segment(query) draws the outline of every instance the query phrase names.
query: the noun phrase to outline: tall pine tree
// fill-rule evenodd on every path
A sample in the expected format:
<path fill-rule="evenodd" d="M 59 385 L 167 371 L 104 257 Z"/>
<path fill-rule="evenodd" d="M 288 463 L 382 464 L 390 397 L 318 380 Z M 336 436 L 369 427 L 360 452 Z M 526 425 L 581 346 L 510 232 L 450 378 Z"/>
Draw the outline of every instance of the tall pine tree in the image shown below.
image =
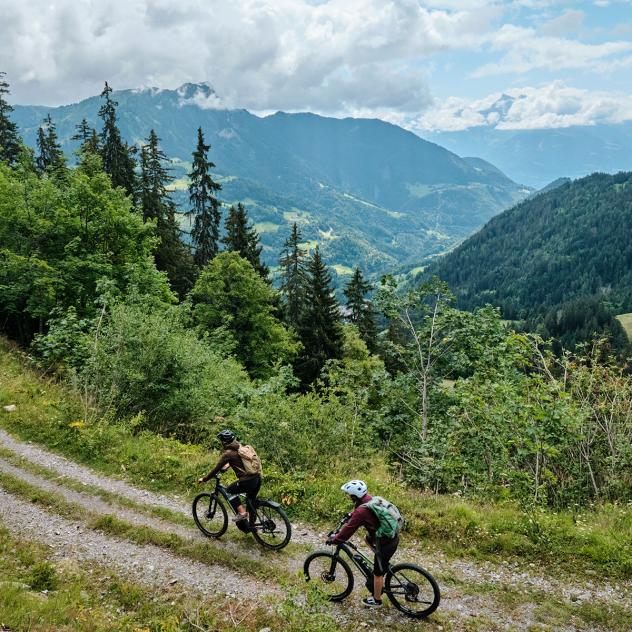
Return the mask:
<path fill-rule="evenodd" d="M 298 331 L 301 320 L 301 316 L 305 302 L 307 275 L 306 269 L 307 265 L 305 252 L 300 246 L 301 234 L 295 222 L 289 237 L 285 240 L 279 263 L 281 271 L 281 284 L 280 288 L 284 319 L 286 323 Z"/>
<path fill-rule="evenodd" d="M 160 148 L 158 135 L 152 129 L 145 145 L 141 149 L 140 171 L 138 195 L 140 208 L 144 220 L 155 220 L 157 228 L 157 234 L 160 239 L 160 243 L 155 252 L 156 266 L 161 270 L 165 271 L 174 289 L 182 297 L 190 290 L 195 280 L 195 273 L 193 261 L 187 246 L 182 242 L 176 216 L 176 206 L 170 196 L 167 186 L 172 179 L 164 163 L 168 158 Z"/>
<path fill-rule="evenodd" d="M 66 175 L 66 160 L 60 145 L 58 138 L 55 124 L 49 113 L 44 120 L 44 127 L 40 126 L 38 130 L 37 143 L 39 153 L 36 158 L 36 166 L 41 175 L 47 174 L 62 178 Z"/>
<path fill-rule="evenodd" d="M 10 118 L 10 114 L 14 109 L 6 100 L 5 95 L 9 95 L 9 84 L 5 81 L 5 72 L 0 72 L 0 161 L 6 161 L 9 165 L 13 165 L 17 162 L 21 144 L 16 125 Z"/>
<path fill-rule="evenodd" d="M 128 194 L 134 198 L 135 192 L 135 162 L 132 149 L 123 141 L 117 123 L 116 108 L 119 104 L 111 98 L 112 90 L 106 81 L 101 95 L 105 100 L 99 111 L 99 116 L 103 121 L 103 128 L 100 135 L 100 152 L 105 172 L 110 175 L 114 187 L 123 187 Z"/>
<path fill-rule="evenodd" d="M 205 144 L 201 126 L 198 130 L 197 148 L 193 153 L 192 170 L 189 174 L 190 183 L 189 188 L 189 196 L 191 208 L 188 214 L 194 217 L 194 223 L 191 236 L 194 247 L 194 261 L 201 269 L 218 254 L 219 229 L 220 225 L 220 202 L 214 194 L 221 189 L 221 185 L 213 180 L 209 171 L 216 166 L 208 158 L 209 144 Z"/>
<path fill-rule="evenodd" d="M 353 275 L 343 292 L 347 300 L 347 307 L 349 311 L 347 318 L 350 322 L 356 326 L 362 339 L 365 343 L 370 352 L 375 352 L 377 348 L 377 331 L 375 319 L 375 315 L 371 301 L 366 299 L 366 294 L 372 290 L 372 286 L 365 280 L 358 265 L 355 270 Z"/>
<path fill-rule="evenodd" d="M 305 296 L 305 303 L 302 310 L 298 332 L 303 348 L 296 365 L 296 373 L 304 387 L 314 382 L 319 376 L 327 360 L 342 357 L 342 331 L 339 320 L 339 307 L 331 285 L 331 276 L 323 262 L 317 246 L 308 265 L 308 275 Z"/>
<path fill-rule="evenodd" d="M 226 235 L 223 240 L 227 250 L 236 252 L 243 258 L 250 262 L 253 267 L 262 278 L 267 281 L 269 270 L 267 266 L 261 262 L 261 254 L 262 248 L 259 244 L 259 237 L 257 232 L 254 227 L 250 225 L 245 207 L 242 203 L 238 203 L 237 206 L 231 206 L 227 217 L 225 221 Z"/>

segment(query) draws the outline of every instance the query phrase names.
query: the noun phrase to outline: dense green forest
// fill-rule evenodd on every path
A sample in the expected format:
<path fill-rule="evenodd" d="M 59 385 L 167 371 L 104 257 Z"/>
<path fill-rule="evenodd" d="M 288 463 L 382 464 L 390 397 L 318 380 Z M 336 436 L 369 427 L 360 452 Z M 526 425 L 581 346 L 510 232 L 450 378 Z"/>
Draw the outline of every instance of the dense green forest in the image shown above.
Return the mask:
<path fill-rule="evenodd" d="M 274 289 L 259 258 L 258 238 L 241 206 L 228 213 L 225 243 L 219 243 L 217 187 L 202 129 L 191 140 L 193 158 L 189 189 L 191 214 L 196 228 L 192 250 L 182 240 L 174 219 L 175 207 L 168 190 L 169 176 L 157 129 L 138 150 L 128 146 L 117 131 L 116 105 L 106 83 L 102 98 L 102 129 L 78 128 L 82 141 L 76 167 L 69 167 L 57 143 L 53 120 L 42 122 L 41 147 L 35 156 L 19 141 L 4 95 L 9 87 L 3 84 L 0 128 L 0 328 L 27 349 L 40 370 L 72 385 L 86 402 L 86 423 L 209 445 L 219 427 L 229 424 L 255 445 L 283 482 L 286 496 L 297 503 L 313 481 L 334 471 L 341 477 L 387 466 L 399 481 L 426 490 L 521 500 L 555 507 L 632 498 L 631 407 L 632 383 L 600 340 L 571 354 L 555 357 L 550 343 L 535 335 L 517 333 L 504 326 L 499 310 L 487 305 L 460 311 L 446 284 L 436 278 L 404 290 L 391 276 L 372 289 L 358 268 L 345 289 L 346 307 L 343 313 L 332 290 L 330 273 L 318 248 L 307 254 L 296 224 L 279 254 L 281 288 Z M 612 184 L 603 202 L 600 187 L 592 188 L 596 208 L 616 208 L 611 217 L 623 220 L 630 189 L 626 177 L 594 176 L 593 180 Z M 529 202 L 547 210 L 569 187 Z M 328 506 L 326 496 L 312 498 L 311 509 Z M 628 248 L 624 230 L 618 229 L 622 249 Z M 600 265 L 604 284 L 611 269 Z M 530 230 L 516 225 L 516 235 Z"/>
<path fill-rule="evenodd" d="M 614 175 L 596 174 L 546 190 L 494 218 L 482 229 L 449 254 L 437 260 L 426 273 L 436 274 L 448 282 L 456 295 L 459 307 L 470 309 L 490 303 L 501 308 L 504 319 L 523 322 L 524 326 L 545 336 L 559 338 L 567 349 L 588 339 L 597 331 L 606 335 L 620 352 L 626 353 L 627 339 L 615 315 L 632 310 L 632 175 L 624 172 Z"/>

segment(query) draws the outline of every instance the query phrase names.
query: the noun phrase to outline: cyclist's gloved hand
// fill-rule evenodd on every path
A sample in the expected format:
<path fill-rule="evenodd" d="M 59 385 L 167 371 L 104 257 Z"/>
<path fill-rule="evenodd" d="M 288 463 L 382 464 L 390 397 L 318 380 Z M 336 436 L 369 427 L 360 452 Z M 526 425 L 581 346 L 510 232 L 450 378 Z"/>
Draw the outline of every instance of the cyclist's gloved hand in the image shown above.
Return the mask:
<path fill-rule="evenodd" d="M 334 543 L 334 536 L 329 536 L 326 541 L 326 544 L 329 545 L 333 545 Z"/>

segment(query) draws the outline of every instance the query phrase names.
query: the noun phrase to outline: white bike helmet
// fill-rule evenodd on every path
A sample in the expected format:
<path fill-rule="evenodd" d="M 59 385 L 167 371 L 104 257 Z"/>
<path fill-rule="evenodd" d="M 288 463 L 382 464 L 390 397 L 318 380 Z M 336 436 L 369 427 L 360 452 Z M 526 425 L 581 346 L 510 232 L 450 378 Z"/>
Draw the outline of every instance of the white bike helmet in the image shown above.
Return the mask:
<path fill-rule="evenodd" d="M 348 494 L 357 498 L 362 498 L 366 494 L 368 490 L 368 486 L 364 481 L 360 480 L 351 480 L 343 485 L 340 489 L 347 494 Z"/>

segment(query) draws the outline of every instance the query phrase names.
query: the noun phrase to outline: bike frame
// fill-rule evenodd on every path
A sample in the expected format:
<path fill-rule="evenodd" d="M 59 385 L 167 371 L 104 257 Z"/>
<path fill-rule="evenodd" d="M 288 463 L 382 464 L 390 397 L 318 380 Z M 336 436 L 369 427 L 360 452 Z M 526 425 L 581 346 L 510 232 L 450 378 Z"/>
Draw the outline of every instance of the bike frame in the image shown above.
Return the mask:
<path fill-rule="evenodd" d="M 234 515 L 238 515 L 230 500 L 236 496 L 242 496 L 242 494 L 237 494 L 232 496 L 228 494 L 225 486 L 221 482 L 221 472 L 213 477 L 215 481 L 215 487 L 211 494 L 217 497 L 221 496 L 224 498 L 228 506 Z M 256 505 L 252 503 L 250 499 L 246 496 L 246 504 L 247 508 L 250 513 L 250 524 L 252 527 L 259 518 L 259 516 L 256 510 Z"/>
<path fill-rule="evenodd" d="M 367 572 L 357 559 L 354 557 L 354 553 L 360 555 L 363 561 L 367 564 L 370 569 L 373 565 L 373 561 L 366 555 L 355 545 L 349 542 L 339 543 L 336 547 L 335 555 L 340 558 L 340 552 L 343 551 L 355 566 L 366 579 L 373 576 L 373 572 Z M 333 559 L 332 564 L 332 573 L 336 562 Z M 387 571 L 388 573 L 390 570 L 390 565 Z"/>

